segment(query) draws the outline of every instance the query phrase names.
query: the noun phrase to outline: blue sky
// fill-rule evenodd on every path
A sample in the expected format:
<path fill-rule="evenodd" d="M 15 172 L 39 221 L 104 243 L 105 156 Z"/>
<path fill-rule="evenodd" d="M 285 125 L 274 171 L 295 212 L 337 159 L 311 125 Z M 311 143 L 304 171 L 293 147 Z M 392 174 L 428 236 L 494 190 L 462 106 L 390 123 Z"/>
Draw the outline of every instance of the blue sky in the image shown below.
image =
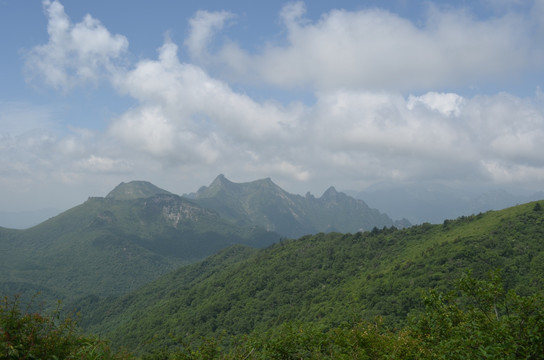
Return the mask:
<path fill-rule="evenodd" d="M 430 182 L 467 188 L 482 187 L 539 191 L 544 180 L 544 95 L 541 90 L 544 71 L 544 1 L 503 0 L 455 1 L 315 1 L 309 2 L 200 1 L 32 1 L 0 0 L 0 205 L 0 211 L 18 211 L 49 207 L 64 209 L 80 203 L 90 196 L 103 196 L 121 181 L 146 180 L 176 193 L 193 192 L 222 173 L 236 183 L 269 177 L 289 192 L 321 194 L 327 187 L 358 190 L 383 182 L 407 183 Z"/>

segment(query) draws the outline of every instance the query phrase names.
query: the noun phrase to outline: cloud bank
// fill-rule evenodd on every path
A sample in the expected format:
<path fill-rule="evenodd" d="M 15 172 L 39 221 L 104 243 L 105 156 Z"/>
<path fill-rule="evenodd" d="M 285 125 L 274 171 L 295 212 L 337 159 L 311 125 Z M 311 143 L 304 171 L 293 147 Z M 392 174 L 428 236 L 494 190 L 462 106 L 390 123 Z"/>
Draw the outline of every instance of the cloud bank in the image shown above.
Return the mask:
<path fill-rule="evenodd" d="M 314 21 L 306 18 L 304 3 L 287 4 L 279 13 L 285 36 L 282 44 L 268 43 L 260 52 L 250 53 L 232 40 L 211 49 L 212 36 L 236 15 L 228 12 L 197 12 L 189 22 L 190 33 L 183 43 L 193 62 L 181 61 L 178 46 L 168 39 L 158 50 L 156 58 L 128 62 L 128 40 L 123 35 L 113 35 L 96 19 L 87 14 L 82 21 L 73 24 L 58 1 L 43 1 L 48 23 L 49 42 L 29 50 L 25 66 L 33 81 L 67 91 L 76 86 L 104 81 L 121 95 L 135 99 L 138 104 L 113 119 L 102 132 L 74 128 L 67 132 L 32 131 L 15 134 L 2 133 L 0 165 L 5 185 L 21 174 L 37 181 L 54 173 L 56 181 L 87 182 L 139 178 L 171 178 L 158 184 L 188 182 L 192 191 L 221 172 L 240 180 L 270 177 L 292 191 L 320 191 L 330 185 L 357 189 L 383 180 L 406 181 L 428 180 L 454 183 L 515 185 L 536 188 L 544 179 L 544 154 L 540 148 L 544 140 L 544 97 L 538 89 L 533 97 L 523 98 L 504 92 L 469 97 L 436 89 L 489 81 L 507 84 L 512 74 L 520 74 L 527 69 L 542 71 L 542 46 L 535 17 L 508 12 L 486 19 L 477 19 L 465 10 L 430 8 L 424 24 L 417 24 L 384 10 L 372 9 L 358 11 L 332 10 Z M 316 99 L 311 103 L 294 100 L 287 104 L 256 100 L 239 89 L 241 83 L 287 91 L 302 87 Z"/>
<path fill-rule="evenodd" d="M 535 30 L 542 27 L 541 18 L 511 13 L 483 20 L 474 18 L 468 11 L 429 7 L 425 23 L 420 25 L 384 10 L 368 9 L 359 11 L 333 10 L 324 14 L 315 22 L 305 18 L 305 5 L 300 2 L 286 5 L 280 13 L 280 18 L 285 30 L 285 41 L 281 44 L 269 43 L 261 53 L 253 54 L 243 50 L 238 43 L 228 43 L 215 53 L 209 54 L 210 60 L 228 68 L 229 76 L 249 81 L 262 82 L 281 87 L 306 87 L 316 90 L 343 88 L 388 91 L 424 91 L 429 88 L 462 85 L 505 78 L 503 74 L 518 74 L 529 68 L 542 67 L 542 47 L 535 39 Z"/>
<path fill-rule="evenodd" d="M 128 47 L 128 41 L 123 35 L 113 35 L 96 19 L 87 14 L 82 21 L 76 24 L 72 24 L 61 3 L 57 1 L 47 0 L 43 2 L 44 10 L 48 18 L 48 24 L 47 31 L 49 35 L 49 43 L 37 46 L 27 54 L 26 65 L 27 76 L 31 79 L 36 76 L 42 78 L 45 83 L 55 88 L 66 90 L 86 82 L 95 82 L 103 75 L 107 76 L 109 72 L 114 71 L 114 61 L 125 53 Z"/>

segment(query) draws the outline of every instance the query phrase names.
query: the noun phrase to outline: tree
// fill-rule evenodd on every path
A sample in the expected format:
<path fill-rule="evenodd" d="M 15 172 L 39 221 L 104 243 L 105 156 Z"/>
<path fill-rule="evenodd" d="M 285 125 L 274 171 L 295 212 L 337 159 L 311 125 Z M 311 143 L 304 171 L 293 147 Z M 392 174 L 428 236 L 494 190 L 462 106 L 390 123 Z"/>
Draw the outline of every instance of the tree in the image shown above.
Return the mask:
<path fill-rule="evenodd" d="M 107 343 L 95 337 L 81 335 L 78 330 L 76 321 L 69 317 L 61 319 L 60 312 L 60 302 L 50 316 L 45 316 L 36 312 L 28 311 L 32 307 L 27 305 L 27 311 L 22 310 L 19 297 L 3 297 L 0 306 L 0 359 L 9 359 L 120 359 L 127 358 L 127 354 L 117 354 L 113 353 Z"/>
<path fill-rule="evenodd" d="M 425 297 L 426 311 L 417 321 L 413 334 L 421 340 L 426 354 L 432 354 L 431 358 L 466 359 L 533 359 L 540 358 L 544 352 L 544 299 L 541 293 L 524 298 L 511 291 L 505 292 L 498 271 L 489 274 L 489 280 L 477 280 L 469 273 L 459 281 L 459 288 L 463 295 L 456 300 L 452 294 L 445 295 L 432 291 Z"/>

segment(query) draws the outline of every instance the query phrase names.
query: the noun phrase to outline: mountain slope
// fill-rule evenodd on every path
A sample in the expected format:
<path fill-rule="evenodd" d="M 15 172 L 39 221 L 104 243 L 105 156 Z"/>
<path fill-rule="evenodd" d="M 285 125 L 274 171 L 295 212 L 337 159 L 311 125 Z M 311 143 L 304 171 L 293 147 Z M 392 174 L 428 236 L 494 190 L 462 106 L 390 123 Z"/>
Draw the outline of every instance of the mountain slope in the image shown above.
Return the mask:
<path fill-rule="evenodd" d="M 223 175 L 219 175 L 209 187 L 202 187 L 194 196 L 195 201 L 205 207 L 213 209 L 225 217 L 244 225 L 253 224 L 259 225 L 288 237 L 297 237 L 307 234 L 335 231 L 346 232 L 356 232 L 362 230 L 369 230 L 375 227 L 405 226 L 410 224 L 404 223 L 396 223 L 386 215 L 374 209 L 370 209 L 363 201 L 357 200 L 337 191 L 333 188 L 328 189 L 320 199 L 308 194 L 304 197 L 287 193 L 268 178 L 247 183 L 234 183 L 226 179 Z"/>
<path fill-rule="evenodd" d="M 114 300 L 81 304 L 82 313 L 90 315 L 81 322 L 88 329 L 109 337 L 116 343 L 143 350 L 168 344 L 171 334 L 184 335 L 244 334 L 274 328 L 287 320 L 318 323 L 328 326 L 336 326 L 346 321 L 362 319 L 372 320 L 377 315 L 384 316 L 389 324 L 402 324 L 408 313 L 419 309 L 422 290 L 433 288 L 442 291 L 453 290 L 455 281 L 468 268 L 477 276 L 500 267 L 507 287 L 516 290 L 521 294 L 544 291 L 544 213 L 533 202 L 505 210 L 461 218 L 438 225 L 425 224 L 402 230 L 390 229 L 354 234 L 320 234 L 282 242 L 265 249 L 253 251 L 240 247 L 230 248 L 200 263 L 180 268 L 135 292 Z"/>
<path fill-rule="evenodd" d="M 257 227 L 238 227 L 223 219 L 216 212 L 203 208 L 191 201 L 148 186 L 142 191 L 133 192 L 133 184 L 119 187 L 105 198 L 90 198 L 85 202 L 33 228 L 18 231 L 6 229 L 0 230 L 0 271 L 3 275 L 0 281 L 0 289 L 7 294 L 13 289 L 28 289 L 31 293 L 38 287 L 58 298 L 70 299 L 91 294 L 104 296 L 124 293 L 134 289 L 179 266 L 208 256 L 223 248 L 238 243 L 253 246 L 266 246 L 279 239 L 279 235 L 274 234 Z M 154 193 L 152 197 L 142 197 Z"/>

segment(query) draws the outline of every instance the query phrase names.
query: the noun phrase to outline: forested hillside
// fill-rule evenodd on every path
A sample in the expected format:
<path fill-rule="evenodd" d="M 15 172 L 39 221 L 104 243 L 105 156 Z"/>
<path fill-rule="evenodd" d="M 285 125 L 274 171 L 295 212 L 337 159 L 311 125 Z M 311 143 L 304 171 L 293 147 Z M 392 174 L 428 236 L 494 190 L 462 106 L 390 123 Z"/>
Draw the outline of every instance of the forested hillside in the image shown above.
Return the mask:
<path fill-rule="evenodd" d="M 221 218 L 216 212 L 201 207 L 195 203 L 155 187 L 148 183 L 137 182 L 121 185 L 104 198 L 100 197 L 90 198 L 85 202 L 41 224 L 26 230 L 0 229 L 0 270 L 2 274 L 0 289 L 3 294 L 23 293 L 30 296 L 38 291 L 48 300 L 62 299 L 70 301 L 82 296 L 93 295 L 104 296 L 122 294 L 133 290 L 182 265 L 202 259 L 234 244 L 262 247 L 279 240 L 279 235 L 257 227 L 241 227 Z"/>
<path fill-rule="evenodd" d="M 222 336 L 228 344 L 230 336 L 263 332 L 281 328 L 285 322 L 317 325 L 322 331 L 361 321 L 372 321 L 377 316 L 383 317 L 386 326 L 405 327 L 408 314 L 418 314 L 423 310 L 422 295 L 431 290 L 445 292 L 455 289 L 455 284 L 469 269 L 476 278 L 484 278 L 489 271 L 499 269 L 505 288 L 524 296 L 542 292 L 544 288 L 544 214 L 539 203 L 530 203 L 500 211 L 464 217 L 438 225 L 425 224 L 402 230 L 387 228 L 352 234 L 319 234 L 281 242 L 259 251 L 238 246 L 227 249 L 199 263 L 181 268 L 128 295 L 115 299 L 90 298 L 78 308 L 83 312 L 82 325 L 87 329 L 112 339 L 114 343 L 142 351 L 168 346 L 176 336 Z"/>
<path fill-rule="evenodd" d="M 178 196 L 145 181 L 134 181 L 119 184 L 104 197 L 92 197 L 82 204 L 29 229 L 21 230 L 0 229 L 0 266 L 3 276 L 0 280 L 0 290 L 5 294 L 23 293 L 26 298 L 39 291 L 48 300 L 62 299 L 72 302 L 80 297 L 118 295 L 130 292 L 183 264 L 194 262 L 234 244 L 242 244 L 257 248 L 270 245 L 283 237 L 327 231 L 356 231 L 395 224 L 388 216 L 368 207 L 365 203 L 330 189 L 318 200 L 309 194 L 305 197 L 289 194 L 268 179 L 242 184 L 234 184 L 220 175 L 210 186 L 201 188 L 193 199 Z"/>

